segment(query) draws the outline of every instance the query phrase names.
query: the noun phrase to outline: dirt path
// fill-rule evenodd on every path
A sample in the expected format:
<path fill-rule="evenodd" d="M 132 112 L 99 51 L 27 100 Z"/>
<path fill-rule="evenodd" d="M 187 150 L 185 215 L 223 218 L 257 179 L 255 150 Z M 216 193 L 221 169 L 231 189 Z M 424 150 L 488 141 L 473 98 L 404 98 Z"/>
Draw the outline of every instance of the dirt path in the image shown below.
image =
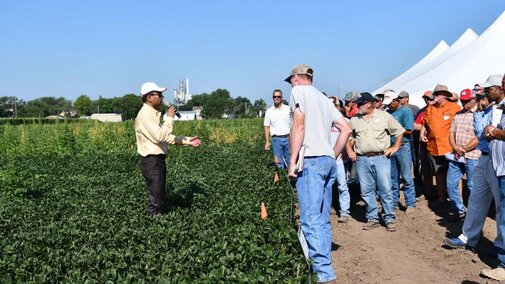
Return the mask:
<path fill-rule="evenodd" d="M 347 224 L 337 223 L 337 215 L 331 215 L 333 239 L 333 248 L 332 255 L 334 267 L 337 273 L 338 283 L 496 283 L 498 282 L 479 276 L 481 269 L 489 266 L 496 267 L 497 260 L 489 257 L 491 245 L 496 235 L 495 220 L 487 218 L 481 239 L 475 253 L 463 250 L 449 250 L 443 247 L 443 241 L 446 236 L 458 236 L 461 231 L 462 222 L 452 223 L 448 221 L 449 213 L 445 210 L 434 210 L 430 208 L 427 201 L 418 201 L 417 211 L 413 214 L 408 216 L 401 212 L 397 214 L 398 230 L 394 232 L 387 232 L 383 225 L 370 231 L 361 230 L 365 220 L 364 202 L 360 201 L 351 206 L 351 218 Z"/>

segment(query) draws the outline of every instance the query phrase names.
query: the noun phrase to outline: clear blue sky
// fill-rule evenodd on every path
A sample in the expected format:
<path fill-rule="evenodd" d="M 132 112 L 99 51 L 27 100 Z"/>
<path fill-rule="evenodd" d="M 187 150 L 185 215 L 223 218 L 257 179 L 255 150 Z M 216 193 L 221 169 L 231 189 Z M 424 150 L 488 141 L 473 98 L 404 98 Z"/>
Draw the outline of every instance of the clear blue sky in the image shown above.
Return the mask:
<path fill-rule="evenodd" d="M 479 36 L 505 9 L 505 0 L 430 0 L 418 1 L 378 0 L 265 1 L 218 1 L 96 1 L 48 0 L 44 1 L 2 0 L 0 4 L 0 96 L 16 96 L 20 99 L 29 100 L 45 96 L 64 97 L 73 101 L 82 93 L 96 100 L 100 95 L 107 98 L 123 96 L 128 93 L 138 93 L 143 82 L 152 81 L 172 89 L 177 86 L 179 79 L 190 78 L 190 93 L 197 94 L 221 88 L 227 88 L 233 97 L 246 96 L 252 101 L 262 98 L 270 105 L 272 89 L 279 88 L 289 97 L 290 86 L 283 81 L 295 64 L 304 63 L 312 66 L 315 72 L 314 85 L 330 95 L 343 95 L 350 90 L 371 91 L 400 74 L 423 57 L 442 39 L 450 45 L 470 26 Z"/>

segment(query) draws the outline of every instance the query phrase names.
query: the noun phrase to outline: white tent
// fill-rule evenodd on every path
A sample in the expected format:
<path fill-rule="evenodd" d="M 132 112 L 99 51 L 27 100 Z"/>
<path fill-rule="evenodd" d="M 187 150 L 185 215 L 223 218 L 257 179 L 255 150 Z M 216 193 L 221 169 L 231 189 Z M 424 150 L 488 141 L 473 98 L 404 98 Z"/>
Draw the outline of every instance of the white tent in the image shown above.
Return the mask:
<path fill-rule="evenodd" d="M 404 90 L 410 93 L 410 102 L 419 106 L 424 106 L 421 97 L 423 92 L 427 90 L 432 90 L 438 83 L 447 85 L 451 91 L 459 92 L 463 89 L 468 88 L 472 88 L 475 83 L 484 82 L 489 75 L 496 74 L 503 74 L 505 71 L 505 56 L 502 55 L 505 49 L 505 11 L 498 18 L 480 37 L 461 50 L 432 69 L 395 90 L 400 91 Z"/>
<path fill-rule="evenodd" d="M 395 87 L 405 84 L 405 78 L 413 78 L 409 75 L 417 72 L 415 71 L 423 68 L 422 67 L 434 60 L 450 48 L 445 41 L 441 40 L 428 54 L 406 71 L 399 76 L 394 79 L 375 91 L 374 93 L 382 93 L 384 89 L 391 89 L 396 90 Z"/>
<path fill-rule="evenodd" d="M 432 60 L 421 66 L 400 80 L 398 80 L 398 83 L 391 85 L 390 88 L 398 92 L 403 91 L 404 86 L 413 80 L 414 80 L 430 71 L 437 66 L 441 64 L 462 50 L 473 42 L 478 38 L 477 34 L 469 28 L 450 46 L 450 48 Z M 417 104 L 412 101 L 413 100 L 408 100 L 413 104 Z"/>

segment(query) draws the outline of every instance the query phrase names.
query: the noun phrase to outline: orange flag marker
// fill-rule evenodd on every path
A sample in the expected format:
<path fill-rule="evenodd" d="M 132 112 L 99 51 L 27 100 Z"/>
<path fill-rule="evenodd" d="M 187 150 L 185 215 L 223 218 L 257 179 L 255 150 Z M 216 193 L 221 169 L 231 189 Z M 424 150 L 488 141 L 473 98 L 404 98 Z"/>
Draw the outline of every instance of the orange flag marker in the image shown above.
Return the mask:
<path fill-rule="evenodd" d="M 275 183 L 279 182 L 279 176 L 277 171 L 276 170 L 274 177 L 274 182 L 272 183 L 276 184 Z"/>
<path fill-rule="evenodd" d="M 266 208 L 264 203 L 262 200 L 261 204 L 261 208 L 260 217 L 262 220 L 266 220 L 268 216 Z"/>

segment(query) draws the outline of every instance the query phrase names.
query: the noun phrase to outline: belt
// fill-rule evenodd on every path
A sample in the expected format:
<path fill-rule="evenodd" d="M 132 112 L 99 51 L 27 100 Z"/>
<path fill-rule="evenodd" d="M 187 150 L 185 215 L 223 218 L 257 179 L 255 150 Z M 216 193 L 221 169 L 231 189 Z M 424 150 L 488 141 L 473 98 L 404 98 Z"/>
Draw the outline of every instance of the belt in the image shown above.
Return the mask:
<path fill-rule="evenodd" d="M 146 156 L 143 158 L 155 157 L 162 158 L 166 158 L 166 155 L 164 154 L 150 154 Z"/>
<path fill-rule="evenodd" d="M 379 151 L 381 152 L 370 152 L 362 154 L 357 154 L 357 156 L 362 156 L 371 157 L 384 155 L 384 151 Z"/>
<path fill-rule="evenodd" d="M 272 135 L 272 137 L 281 138 L 288 138 L 289 136 L 289 134 L 284 134 L 286 135 Z"/>
<path fill-rule="evenodd" d="M 483 156 L 486 156 L 490 154 L 487 152 L 481 152 L 482 157 Z"/>

